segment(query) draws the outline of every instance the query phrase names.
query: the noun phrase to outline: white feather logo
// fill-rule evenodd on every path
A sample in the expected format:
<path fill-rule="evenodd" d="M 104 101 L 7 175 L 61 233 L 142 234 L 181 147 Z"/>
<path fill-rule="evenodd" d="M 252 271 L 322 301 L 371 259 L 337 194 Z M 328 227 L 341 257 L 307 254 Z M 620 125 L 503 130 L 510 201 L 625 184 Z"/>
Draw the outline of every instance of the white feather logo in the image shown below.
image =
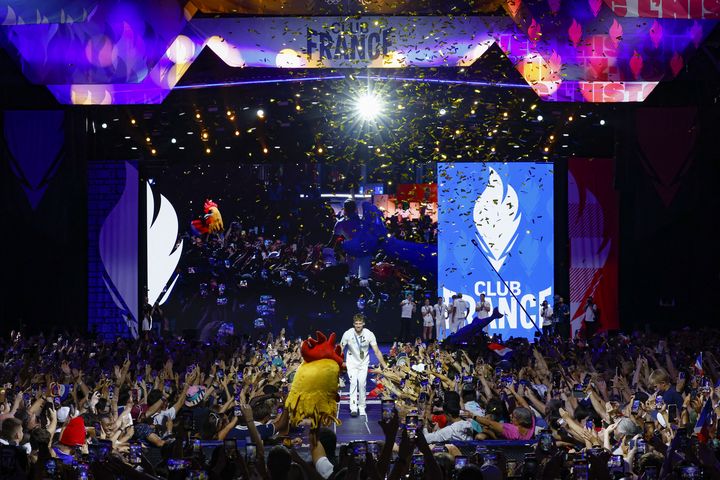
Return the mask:
<path fill-rule="evenodd" d="M 500 271 L 508 254 L 518 237 L 517 232 L 521 218 L 518 207 L 518 197 L 512 186 L 508 185 L 506 194 L 504 190 L 504 185 L 501 177 L 494 169 L 490 168 L 490 173 L 487 187 L 477 199 L 473 211 L 473 219 L 477 230 L 476 235 L 482 249 L 496 270 Z"/>
<path fill-rule="evenodd" d="M 149 182 L 147 188 L 147 246 L 148 304 L 153 305 L 157 300 L 161 305 L 166 301 L 178 278 L 175 271 L 180 259 L 182 252 L 183 241 L 177 242 L 178 228 L 178 219 L 174 208 L 164 195 L 160 195 L 160 205 L 157 215 L 154 217 L 155 209 L 153 192 Z"/>

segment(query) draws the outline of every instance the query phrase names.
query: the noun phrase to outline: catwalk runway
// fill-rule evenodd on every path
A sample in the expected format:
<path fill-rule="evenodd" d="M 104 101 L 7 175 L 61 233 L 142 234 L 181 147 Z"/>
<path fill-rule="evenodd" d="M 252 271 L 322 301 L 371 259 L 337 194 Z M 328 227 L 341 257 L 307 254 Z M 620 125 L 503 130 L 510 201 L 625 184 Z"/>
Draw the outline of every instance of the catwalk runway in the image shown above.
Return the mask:
<path fill-rule="evenodd" d="M 349 389 L 347 386 L 341 390 L 338 418 L 342 421 L 341 425 L 335 428 L 336 434 L 338 438 L 338 442 L 343 443 L 355 440 L 362 440 L 375 441 L 384 439 L 384 435 L 378 423 L 381 417 L 381 403 L 379 399 L 366 399 L 366 410 L 367 416 L 350 417 L 349 404 Z M 372 375 L 369 374 L 366 387 L 368 393 L 376 386 L 371 379 Z M 372 349 L 370 349 L 370 366 L 377 365 L 378 361 Z M 388 344 L 380 344 L 379 347 L 383 355 L 386 356 L 391 346 Z M 348 381 L 347 375 L 343 375 L 346 386 Z"/>

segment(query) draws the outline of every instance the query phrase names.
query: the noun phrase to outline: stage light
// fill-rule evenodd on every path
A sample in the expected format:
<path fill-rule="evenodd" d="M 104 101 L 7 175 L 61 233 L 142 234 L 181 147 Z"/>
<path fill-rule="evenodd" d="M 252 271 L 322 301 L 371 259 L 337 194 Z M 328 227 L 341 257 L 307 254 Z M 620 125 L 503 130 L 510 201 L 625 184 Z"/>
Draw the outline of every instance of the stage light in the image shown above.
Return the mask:
<path fill-rule="evenodd" d="M 543 121 L 543 117 L 544 118 L 542 115 L 538 115 L 537 118 L 538 121 Z"/>
<path fill-rule="evenodd" d="M 131 119 L 131 124 L 134 125 L 136 124 L 136 120 L 135 119 Z"/>
<path fill-rule="evenodd" d="M 101 126 L 101 128 L 106 129 L 107 127 L 107 123 L 102 123 Z"/>
<path fill-rule="evenodd" d="M 544 152 L 548 152 L 549 151 L 549 147 L 545 146 L 547 147 L 544 147 Z"/>
<path fill-rule="evenodd" d="M 573 120 L 573 116 L 569 116 L 568 119 L 568 121 L 572 122 Z"/>
<path fill-rule="evenodd" d="M 258 118 L 263 119 L 265 117 L 265 113 L 264 110 L 260 109 L 256 112 Z"/>
<path fill-rule="evenodd" d="M 229 109 L 226 113 L 229 118 L 232 114 L 232 113 Z"/>
<path fill-rule="evenodd" d="M 152 150 L 151 148 L 151 153 L 152 155 L 156 155 L 157 154 L 157 150 L 153 148 Z"/>
<path fill-rule="evenodd" d="M 555 136 L 554 135 L 550 135 L 549 139 L 552 140 L 554 140 Z"/>
<path fill-rule="evenodd" d="M 606 122 L 604 122 L 606 121 L 601 119 L 600 121 L 600 125 L 605 125 Z"/>
<path fill-rule="evenodd" d="M 238 130 L 235 131 L 235 136 L 240 136 L 240 131 Z"/>
<path fill-rule="evenodd" d="M 491 147 L 491 152 L 495 153 L 494 152 L 496 151 L 495 147 Z"/>
<path fill-rule="evenodd" d="M 383 108 L 383 102 L 377 95 L 371 92 L 367 92 L 358 97 L 355 103 L 355 109 L 360 118 L 365 121 L 372 121 L 382 114 Z"/>
<path fill-rule="evenodd" d="M 446 109 L 443 108 L 439 110 L 439 115 L 442 116 L 443 116 L 447 113 Z"/>
<path fill-rule="evenodd" d="M 176 138 L 171 138 L 171 143 L 174 144 L 177 142 Z"/>
<path fill-rule="evenodd" d="M 146 142 L 149 143 L 150 143 L 151 139 L 150 137 L 146 137 Z"/>
<path fill-rule="evenodd" d="M 537 106 L 538 105 L 534 104 L 532 105 L 531 105 L 530 109 L 533 110 L 535 110 Z"/>
<path fill-rule="evenodd" d="M 508 115 L 508 113 L 507 112 L 503 112 L 503 117 L 505 117 L 505 119 Z"/>
<path fill-rule="evenodd" d="M 268 153 L 268 150 L 265 146 L 263 149 L 263 153 L 266 154 Z"/>
<path fill-rule="evenodd" d="M 210 154 L 211 152 L 211 150 L 208 146 L 208 148 L 206 148 L 205 152 L 207 153 L 205 154 Z"/>
<path fill-rule="evenodd" d="M 321 154 L 322 154 L 324 150 L 323 149 L 322 147 L 319 147 L 317 150 L 318 153 Z"/>
<path fill-rule="evenodd" d="M 200 113 L 196 113 L 196 119 L 200 119 L 201 118 L 201 114 Z"/>
<path fill-rule="evenodd" d="M 208 137 L 208 133 L 207 132 L 203 132 L 202 134 L 202 138 L 205 139 L 209 138 Z"/>

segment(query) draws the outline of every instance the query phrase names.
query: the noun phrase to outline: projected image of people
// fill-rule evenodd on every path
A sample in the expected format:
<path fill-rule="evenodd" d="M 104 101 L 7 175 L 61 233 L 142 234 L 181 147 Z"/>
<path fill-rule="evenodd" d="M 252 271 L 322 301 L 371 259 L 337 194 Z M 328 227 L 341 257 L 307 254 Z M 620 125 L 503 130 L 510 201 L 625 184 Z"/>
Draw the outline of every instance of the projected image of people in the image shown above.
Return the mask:
<path fill-rule="evenodd" d="M 311 166 L 301 164 L 294 169 L 287 166 L 275 169 L 262 165 L 253 166 L 249 173 L 227 164 L 188 171 L 180 166 L 163 168 L 161 172 L 153 172 L 153 183 L 147 185 L 148 195 L 171 204 L 177 216 L 178 233 L 172 244 L 182 250 L 169 276 L 153 280 L 155 260 L 148 261 L 148 282 L 163 285 L 158 305 L 151 311 L 163 313 L 153 326 L 154 335 L 174 333 L 209 341 L 223 335 L 269 333 L 285 328 L 289 335 L 303 335 L 316 329 L 329 328 L 357 313 L 364 313 L 369 323 L 385 317 L 393 319 L 398 331 L 389 330 L 383 340 L 392 341 L 399 332 L 397 304 L 410 292 L 420 304 L 427 298 L 435 298 L 436 267 L 430 259 L 437 235 L 436 198 L 430 198 L 429 186 L 418 187 L 398 201 L 396 197 L 373 193 L 382 189 L 376 185 L 354 198 L 344 195 L 322 194 L 320 186 L 313 186 Z M 422 334 L 419 314 L 413 321 L 413 338 Z M 149 235 L 148 250 L 152 250 L 151 242 L 158 240 Z"/>

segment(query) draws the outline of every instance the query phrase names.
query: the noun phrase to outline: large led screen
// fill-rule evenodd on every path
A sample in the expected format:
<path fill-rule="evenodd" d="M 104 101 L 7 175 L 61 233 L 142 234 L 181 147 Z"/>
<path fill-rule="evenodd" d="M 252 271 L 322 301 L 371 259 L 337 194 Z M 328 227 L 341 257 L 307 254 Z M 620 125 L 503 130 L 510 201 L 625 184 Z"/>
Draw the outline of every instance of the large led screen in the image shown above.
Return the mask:
<path fill-rule="evenodd" d="M 501 334 L 505 339 L 512 336 L 532 338 L 540 325 L 539 317 L 540 305 L 545 298 L 552 305 L 554 271 L 553 204 L 553 176 L 551 164 L 522 162 L 506 163 L 442 163 L 438 163 L 439 227 L 438 250 L 438 294 L 446 298 L 446 304 L 454 294 L 461 293 L 470 306 L 468 322 L 472 322 L 473 313 L 481 293 L 485 294 L 492 307 L 497 307 L 504 316 L 488 325 L 488 334 Z"/>

